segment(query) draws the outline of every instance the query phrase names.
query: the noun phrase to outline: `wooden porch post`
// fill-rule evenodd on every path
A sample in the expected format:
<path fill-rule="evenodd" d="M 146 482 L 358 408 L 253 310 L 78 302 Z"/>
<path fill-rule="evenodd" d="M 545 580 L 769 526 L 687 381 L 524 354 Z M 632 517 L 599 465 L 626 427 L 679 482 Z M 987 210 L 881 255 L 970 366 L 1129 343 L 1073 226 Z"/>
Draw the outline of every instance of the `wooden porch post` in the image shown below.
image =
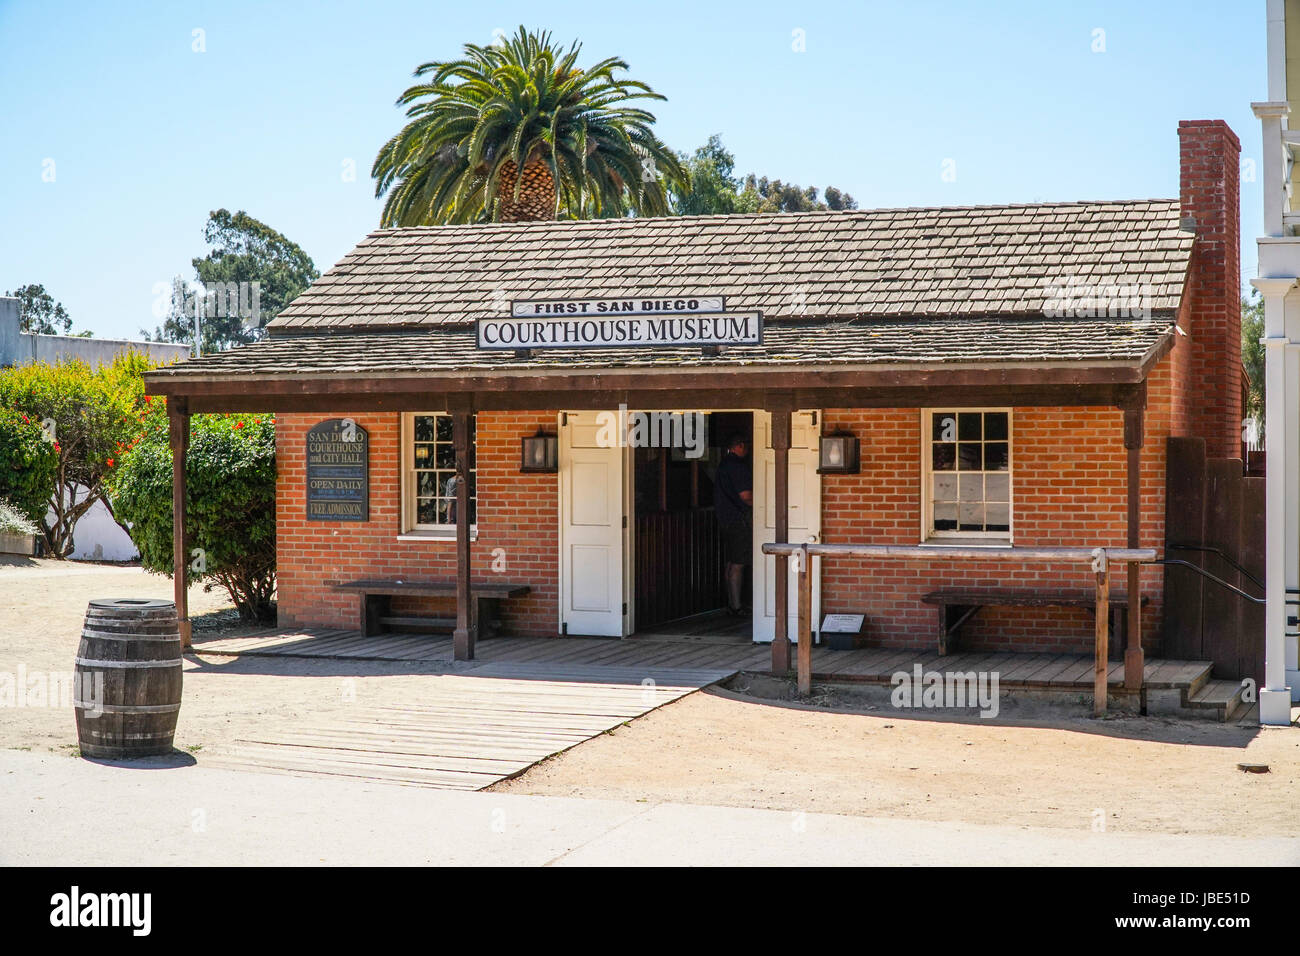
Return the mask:
<path fill-rule="evenodd" d="M 1094 716 L 1103 716 L 1107 709 L 1107 679 L 1109 667 L 1109 604 L 1110 570 L 1109 560 L 1103 549 L 1098 549 L 1100 553 L 1100 569 L 1095 571 L 1096 585 L 1095 632 L 1094 693 Z"/>
<path fill-rule="evenodd" d="M 477 631 L 477 613 L 471 590 L 471 529 L 469 483 L 472 445 L 471 414 L 467 403 L 452 411 L 453 423 L 453 440 L 456 464 L 456 549 L 457 567 L 456 590 L 457 617 L 453 637 L 453 660 L 474 660 Z"/>
<path fill-rule="evenodd" d="M 1124 436 L 1127 455 L 1127 548 L 1141 547 L 1141 450 L 1144 441 L 1144 411 L 1141 403 L 1124 408 Z M 1124 660 L 1125 688 L 1130 691 L 1139 691 L 1143 685 L 1144 667 L 1141 620 L 1142 612 L 1140 578 L 1141 564 L 1128 561 L 1126 588 L 1128 603 Z"/>
<path fill-rule="evenodd" d="M 168 402 L 169 440 L 173 458 L 173 565 L 174 599 L 182 648 L 187 650 L 192 644 L 192 629 L 188 614 L 187 583 L 188 555 L 186 533 L 187 492 L 186 465 L 190 431 L 190 418 L 187 399 L 173 396 Z"/>
<path fill-rule="evenodd" d="M 809 554 L 805 546 L 800 558 L 800 564 L 798 578 L 798 594 L 797 677 L 797 689 L 800 694 L 806 695 L 811 693 L 812 644 L 811 611 L 811 591 L 813 555 Z"/>
<path fill-rule="evenodd" d="M 774 496 L 775 526 L 774 531 L 775 543 L 787 543 L 789 534 L 789 456 L 792 408 L 789 399 L 780 398 L 769 404 L 775 481 Z M 788 608 L 789 578 L 788 555 L 778 554 L 774 556 L 774 574 L 775 618 L 771 657 L 773 674 L 784 676 L 790 670 L 790 650 L 788 636 Z M 761 601 L 765 601 L 765 595 L 754 594 L 755 614 Z M 754 515 L 754 522 L 762 522 L 764 516 Z M 752 453 L 751 462 L 757 458 L 757 448 Z M 755 481 L 763 480 L 761 475 L 755 475 Z"/>

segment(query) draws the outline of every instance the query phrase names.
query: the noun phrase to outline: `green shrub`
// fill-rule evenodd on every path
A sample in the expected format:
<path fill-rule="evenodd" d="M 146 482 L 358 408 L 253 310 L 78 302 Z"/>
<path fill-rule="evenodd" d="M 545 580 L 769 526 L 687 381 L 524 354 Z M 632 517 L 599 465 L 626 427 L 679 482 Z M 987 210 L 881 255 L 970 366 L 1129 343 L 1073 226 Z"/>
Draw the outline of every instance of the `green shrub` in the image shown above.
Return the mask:
<path fill-rule="evenodd" d="M 274 622 L 275 558 L 275 432 L 273 418 L 243 415 L 205 415 L 192 417 L 186 473 L 188 498 L 187 521 L 189 556 L 188 579 L 224 588 L 245 621 Z M 173 575 L 172 526 L 172 462 L 163 403 L 154 399 L 144 420 L 145 431 L 112 470 L 108 494 L 117 517 L 127 523 L 145 569 Z"/>
<path fill-rule="evenodd" d="M 54 443 L 47 438 L 38 421 L 16 409 L 0 408 L 0 499 L 5 499 L 12 508 L 32 522 L 40 522 L 45 518 L 55 491 L 58 462 L 58 455 Z"/>

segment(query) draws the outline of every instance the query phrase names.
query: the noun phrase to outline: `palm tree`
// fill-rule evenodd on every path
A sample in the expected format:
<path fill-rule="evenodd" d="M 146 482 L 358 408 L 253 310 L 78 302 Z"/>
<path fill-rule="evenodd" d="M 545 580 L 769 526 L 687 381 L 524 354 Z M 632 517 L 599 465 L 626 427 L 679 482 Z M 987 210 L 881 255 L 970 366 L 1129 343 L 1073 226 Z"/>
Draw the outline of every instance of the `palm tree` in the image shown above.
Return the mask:
<path fill-rule="evenodd" d="M 638 98 L 665 99 L 644 83 L 614 76 L 629 67 L 621 58 L 607 58 L 584 70 L 575 66 L 581 47 L 576 42 L 566 51 L 550 43 L 550 34 L 529 32 L 522 28 L 503 44 L 483 47 L 467 43 L 462 60 L 421 64 L 414 76 L 427 79 L 405 91 L 396 104 L 408 106 L 409 123 L 381 149 L 372 167 L 377 197 L 387 194 L 381 222 L 384 227 L 484 221 L 516 221 L 619 216 L 628 214 L 666 215 L 669 211 L 665 188 L 684 182 L 684 172 L 676 156 L 651 131 L 654 115 L 627 102 Z"/>

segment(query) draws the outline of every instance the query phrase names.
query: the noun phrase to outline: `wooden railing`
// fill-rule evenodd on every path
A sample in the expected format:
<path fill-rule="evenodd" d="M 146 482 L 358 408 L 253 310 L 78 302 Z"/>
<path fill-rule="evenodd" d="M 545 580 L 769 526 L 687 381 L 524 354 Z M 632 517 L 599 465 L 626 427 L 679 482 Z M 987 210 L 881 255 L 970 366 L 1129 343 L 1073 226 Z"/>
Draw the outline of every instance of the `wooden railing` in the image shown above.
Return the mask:
<path fill-rule="evenodd" d="M 960 561 L 967 560 L 1090 564 L 1096 580 L 1094 695 L 1094 714 L 1099 715 L 1106 713 L 1109 651 L 1110 564 L 1154 562 L 1158 556 L 1155 549 L 1129 548 L 1001 548 L 946 546 L 941 547 L 812 543 L 767 543 L 762 546 L 762 553 L 796 558 L 798 575 L 797 680 L 799 693 L 811 692 L 812 622 L 811 618 L 812 562 L 817 558 L 851 557 L 885 559 Z M 1141 628 L 1130 628 L 1127 637 L 1130 646 L 1141 648 Z M 1141 670 L 1136 673 L 1136 687 L 1132 687 L 1126 667 L 1126 685 L 1132 690 L 1141 690 Z M 1140 606 L 1140 595 L 1128 594 L 1130 604 Z"/>

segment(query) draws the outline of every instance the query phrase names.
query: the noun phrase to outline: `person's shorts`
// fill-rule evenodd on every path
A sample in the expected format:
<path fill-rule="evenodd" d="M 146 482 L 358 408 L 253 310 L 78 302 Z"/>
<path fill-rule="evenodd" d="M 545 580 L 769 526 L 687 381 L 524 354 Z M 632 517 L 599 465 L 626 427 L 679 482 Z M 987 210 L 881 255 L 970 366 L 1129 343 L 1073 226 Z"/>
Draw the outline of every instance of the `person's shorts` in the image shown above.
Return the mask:
<path fill-rule="evenodd" d="M 748 565 L 752 562 L 753 539 L 751 526 L 738 524 L 720 526 L 722 546 L 725 561 L 729 564 Z"/>

